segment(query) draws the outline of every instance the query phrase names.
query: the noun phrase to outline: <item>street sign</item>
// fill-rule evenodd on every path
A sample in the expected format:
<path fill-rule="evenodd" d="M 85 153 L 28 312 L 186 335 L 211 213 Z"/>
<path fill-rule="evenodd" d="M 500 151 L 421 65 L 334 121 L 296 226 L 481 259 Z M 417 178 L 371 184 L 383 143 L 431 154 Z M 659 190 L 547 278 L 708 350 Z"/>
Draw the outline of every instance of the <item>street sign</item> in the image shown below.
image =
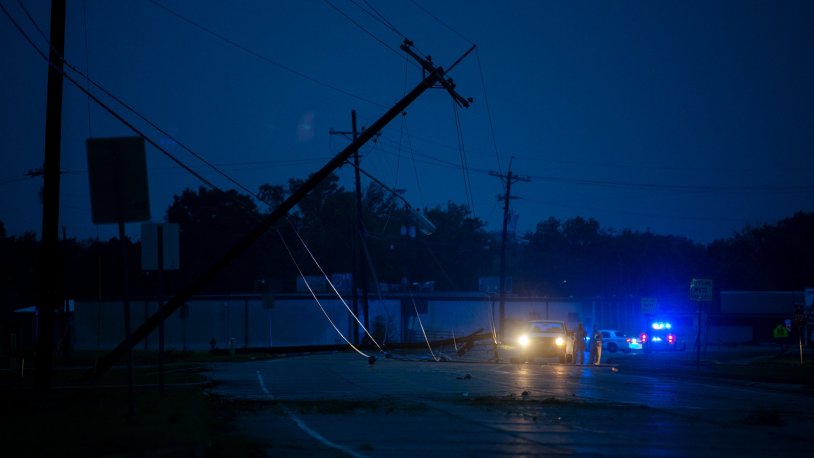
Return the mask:
<path fill-rule="evenodd" d="M 690 284 L 690 299 L 694 301 L 713 301 L 713 283 L 711 279 L 699 279 L 693 278 Z"/>
<path fill-rule="evenodd" d="M 144 141 L 143 137 L 116 137 L 114 138 L 91 138 L 86 141 L 87 152 L 88 172 L 90 184 L 92 222 L 96 224 L 145 221 L 150 219 L 149 199 Z"/>
<path fill-rule="evenodd" d="M 657 298 L 653 297 L 641 297 L 640 300 L 640 310 L 642 314 L 649 315 L 654 315 L 658 313 L 659 304 Z"/>

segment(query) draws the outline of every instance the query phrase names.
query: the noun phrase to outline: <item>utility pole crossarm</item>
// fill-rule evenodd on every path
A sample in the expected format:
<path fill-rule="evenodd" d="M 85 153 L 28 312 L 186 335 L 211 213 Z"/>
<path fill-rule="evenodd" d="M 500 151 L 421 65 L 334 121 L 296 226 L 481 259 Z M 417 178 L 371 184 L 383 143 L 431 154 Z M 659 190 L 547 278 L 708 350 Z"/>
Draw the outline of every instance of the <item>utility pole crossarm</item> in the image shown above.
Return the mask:
<path fill-rule="evenodd" d="M 411 49 L 413 43 L 406 39 L 400 48 L 414 58 L 422 67 L 425 73 L 431 73 L 439 71 L 443 74 L 444 72 L 443 68 L 434 66 L 430 57 L 425 58 L 420 56 Z M 467 108 L 473 103 L 473 98 L 465 98 L 455 91 L 455 84 L 451 78 L 438 77 L 437 82 L 448 91 L 458 105 Z M 456 65 L 474 49 L 475 45 L 470 48 L 450 67 L 450 69 Z"/>
<path fill-rule="evenodd" d="M 530 182 L 530 178 L 528 177 L 513 174 L 510 170 L 506 175 L 505 175 L 498 172 L 490 171 L 488 175 L 498 177 L 505 181 L 505 180 L 509 180 L 513 183 L 522 181 L 523 182 Z"/>

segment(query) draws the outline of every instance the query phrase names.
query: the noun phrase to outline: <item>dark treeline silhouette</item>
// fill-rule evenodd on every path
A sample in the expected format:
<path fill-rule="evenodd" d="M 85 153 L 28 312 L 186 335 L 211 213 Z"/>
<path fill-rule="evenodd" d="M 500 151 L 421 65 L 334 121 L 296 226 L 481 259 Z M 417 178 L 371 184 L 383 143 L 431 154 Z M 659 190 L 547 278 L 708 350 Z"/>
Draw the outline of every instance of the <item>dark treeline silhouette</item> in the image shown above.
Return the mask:
<path fill-rule="evenodd" d="M 512 278 L 512 294 L 545 296 L 642 296 L 685 295 L 691 277 L 713 278 L 717 290 L 800 290 L 814 285 L 814 213 L 799 213 L 773 224 L 745 228 L 729 237 L 703 246 L 684 237 L 629 230 L 602 229 L 596 220 L 579 217 L 561 221 L 552 217 L 539 222 L 533 232 L 508 238 L 506 274 Z M 437 228 L 428 236 L 401 201 L 373 183 L 365 190 L 363 198 L 368 282 L 403 288 L 406 284 L 424 285 L 432 281 L 436 291 L 476 291 L 480 277 L 495 277 L 499 274 L 500 234 L 486 232 L 484 222 L 472 216 L 467 207 L 450 202 L 424 212 Z M 293 292 L 300 271 L 306 275 L 352 273 L 356 226 L 354 194 L 341 187 L 333 174 L 297 205 L 295 209 L 200 293 Z M 230 190 L 188 189 L 175 196 L 165 215 L 165 221 L 179 224 L 181 232 L 181 270 L 165 273 L 165 293 L 170 294 L 191 281 L 262 220 L 264 215 L 304 182 L 293 178 L 285 185 L 263 185 L 257 194 L 266 202 L 260 207 L 252 197 Z M 120 240 L 65 240 L 61 241 L 62 289 L 64 297 L 85 300 L 118 297 L 122 290 Z M 0 288 L 3 312 L 36 304 L 39 290 L 40 244 L 33 233 L 9 237 L 0 221 L 0 251 L 3 261 Z M 126 239 L 130 253 L 131 291 L 134 296 L 153 295 L 157 290 L 156 274 L 140 269 L 140 243 Z"/>

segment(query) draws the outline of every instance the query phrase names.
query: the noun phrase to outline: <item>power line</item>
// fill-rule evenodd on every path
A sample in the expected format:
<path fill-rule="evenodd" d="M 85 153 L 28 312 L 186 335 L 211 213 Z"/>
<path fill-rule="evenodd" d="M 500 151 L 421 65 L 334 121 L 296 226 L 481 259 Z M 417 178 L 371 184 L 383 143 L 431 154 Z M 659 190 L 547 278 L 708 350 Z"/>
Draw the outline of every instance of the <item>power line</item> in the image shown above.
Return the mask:
<path fill-rule="evenodd" d="M 58 69 L 63 77 L 124 125 L 143 138 L 168 158 L 210 188 L 220 190 L 220 189 L 192 168 L 177 158 L 138 128 L 85 88 L 81 84 L 62 69 Z M 170 135 L 152 123 L 126 104 L 118 99 L 74 67 L 64 60 L 63 56 L 59 56 L 62 63 L 70 68 L 81 76 L 83 76 L 95 86 L 123 105 L 156 129 L 172 139 Z M 12 23 L 34 49 L 37 54 L 42 58 L 49 62 L 49 67 L 54 65 L 34 43 L 30 36 L 26 33 L 8 11 L 1 2 L 0 7 Z M 190 149 L 188 151 L 215 170 L 261 202 L 268 204 L 255 193 L 251 191 L 221 171 L 214 167 Z M 184 145 L 173 139 L 177 144 Z"/>
<path fill-rule="evenodd" d="M 723 168 L 704 166 L 705 167 L 673 166 L 667 166 L 642 164 L 641 162 L 632 163 L 616 162 L 578 161 L 554 160 L 536 155 L 526 156 L 516 155 L 515 158 L 521 159 L 525 162 L 532 162 L 570 166 L 583 167 L 618 168 L 627 170 L 632 169 L 677 172 L 675 171 L 696 173 L 699 172 L 713 172 L 729 174 L 734 173 L 757 173 L 764 174 L 768 171 L 775 172 L 782 172 L 795 171 L 798 169 L 782 168 L 776 168 L 769 170 L 765 168 L 754 169 L 744 168 Z M 659 156 L 659 151 L 650 153 L 650 156 Z"/>
<path fill-rule="evenodd" d="M 405 57 L 401 53 L 394 48 L 388 45 L 382 40 L 365 27 L 355 20 L 329 0 L 322 0 L 327 4 L 335 10 L 349 21 L 354 25 L 371 37 L 377 42 L 401 58 Z"/>
<path fill-rule="evenodd" d="M 713 193 L 720 192 L 798 192 L 814 190 L 814 185 L 768 185 L 764 186 L 748 185 L 731 186 L 719 185 L 680 185 L 660 183 L 631 182 L 568 177 L 549 175 L 538 175 L 530 174 L 529 177 L 540 181 L 612 188 L 642 189 L 647 190 L 679 192 Z M 412 153 L 416 157 L 415 161 L 423 164 L 447 168 L 459 168 L 460 164 L 444 160 L 430 154 L 416 151 Z M 389 143 L 394 141 L 384 135 L 379 142 L 387 154 L 396 154 L 389 150 Z M 489 174 L 488 170 L 482 168 L 467 166 L 466 170 L 477 173 Z"/>
<path fill-rule="evenodd" d="M 481 84 L 485 101 L 485 105 L 492 143 L 492 145 L 496 158 L 498 169 L 502 174 L 502 168 L 499 150 L 497 146 L 494 125 L 486 88 L 485 79 L 479 53 L 476 49 L 476 58 L 481 79 Z M 464 35 L 434 14 L 425 8 L 414 0 L 410 0 L 413 5 L 429 16 L 434 20 L 464 40 L 471 44 L 475 44 L 474 40 L 472 40 Z"/>
<path fill-rule="evenodd" d="M 153 4 L 192 26 L 201 30 L 232 46 L 241 50 L 259 59 L 297 76 L 319 85 L 367 103 L 383 108 L 387 107 L 387 105 L 376 102 L 330 84 L 326 83 L 274 60 L 251 49 L 217 32 L 190 19 L 162 4 L 156 0 L 148 0 Z"/>
<path fill-rule="evenodd" d="M 814 186 L 807 185 L 750 186 L 746 185 L 732 186 L 706 185 L 693 186 L 695 185 L 677 185 L 658 183 L 645 183 L 601 180 L 570 178 L 552 176 L 536 175 L 530 175 L 530 177 L 546 181 L 595 186 L 617 188 L 669 191 L 677 192 L 698 193 L 743 192 L 790 192 L 809 191 L 814 190 Z"/>
<path fill-rule="evenodd" d="M 17 2 L 20 7 L 24 12 L 24 13 L 32 24 L 33 24 L 37 31 L 44 40 L 50 45 L 49 39 L 42 29 L 34 19 L 28 10 L 22 2 L 22 0 L 17 0 Z"/>
<path fill-rule="evenodd" d="M 402 116 L 404 131 L 406 133 L 407 143 L 407 150 L 409 151 L 413 168 L 413 172 L 417 186 L 417 188 L 419 195 L 419 199 L 422 207 L 426 207 L 426 202 L 425 202 L 419 174 L 416 166 L 415 153 L 415 149 L 413 148 L 411 136 L 408 124 L 407 123 L 407 114 L 403 112 Z M 401 154 L 401 141 L 399 144 L 399 158 Z"/>
<path fill-rule="evenodd" d="M 119 98 L 114 95 L 70 63 L 60 54 L 62 63 L 129 111 L 174 142 L 219 174 L 260 201 L 263 201 L 259 196 L 216 167 L 183 143 L 178 140 Z M 171 160 L 213 189 L 220 189 L 189 167 L 129 122 L 85 88 L 63 70 L 61 70 L 62 75 L 71 82 L 86 95 L 132 130 L 143 137 Z M 42 51 L 38 48 L 3 6 L 5 14 L 41 57 L 48 60 Z M 22 3 L 21 5 L 27 16 L 37 29 L 41 29 Z M 50 42 L 46 41 L 50 47 Z"/>
<path fill-rule="evenodd" d="M 402 39 L 407 39 L 407 37 L 403 34 L 373 6 L 367 0 L 363 0 L 367 8 L 365 8 L 360 5 L 354 0 L 350 0 L 351 2 L 364 11 L 380 22 L 396 34 Z M 375 14 L 369 12 L 368 9 L 373 11 Z"/>
<path fill-rule="evenodd" d="M 455 116 L 456 133 L 459 147 L 459 154 L 461 161 L 461 170 L 463 175 L 465 191 L 470 211 L 474 214 L 475 210 L 471 182 L 468 171 L 468 163 L 463 142 L 463 136 L 459 113 L 457 104 L 453 104 L 453 109 Z"/>
<path fill-rule="evenodd" d="M 488 95 L 486 88 L 485 79 L 480 59 L 479 51 L 476 51 L 476 59 L 481 79 L 481 84 L 483 91 L 487 117 L 489 123 L 490 135 L 498 166 L 498 171 L 502 173 L 501 157 L 497 146 L 494 126 L 493 119 L 490 107 Z"/>
<path fill-rule="evenodd" d="M 410 0 L 413 5 L 414 5 L 426 14 L 446 28 L 457 35 L 464 40 L 471 44 L 476 43 L 462 34 L 455 29 L 450 26 L 432 13 L 428 10 L 419 4 L 414 0 Z"/>

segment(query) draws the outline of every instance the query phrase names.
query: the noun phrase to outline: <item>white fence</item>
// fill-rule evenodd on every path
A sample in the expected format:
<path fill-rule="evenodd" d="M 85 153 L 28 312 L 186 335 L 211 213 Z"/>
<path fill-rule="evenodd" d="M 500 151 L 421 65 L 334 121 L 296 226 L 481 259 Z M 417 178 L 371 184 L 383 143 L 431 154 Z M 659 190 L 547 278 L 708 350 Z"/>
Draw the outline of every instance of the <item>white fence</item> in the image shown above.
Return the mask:
<path fill-rule="evenodd" d="M 345 344 L 345 338 L 351 340 L 355 321 L 347 309 L 353 307 L 348 299 L 347 306 L 337 298 L 315 300 L 306 296 L 276 297 L 272 305 L 263 301 L 262 296 L 234 296 L 213 298 L 199 298 L 188 302 L 185 314 L 181 309 L 165 319 L 165 350 L 207 350 L 213 344 L 218 348 L 227 348 L 232 340 L 237 348 Z M 498 303 L 487 297 L 446 297 L 436 295 L 412 298 L 397 296 L 369 300 L 369 330 L 379 341 L 385 334 L 388 342 L 415 341 L 421 334 L 421 325 L 432 338 L 464 336 L 480 329 L 490 333 L 498 319 Z M 123 307 L 120 301 L 77 302 L 73 319 L 72 346 L 77 349 L 111 349 L 124 340 Z M 506 301 L 506 317 L 521 320 L 532 318 L 546 318 L 570 321 L 570 325 L 584 318 L 582 302 L 542 300 Z M 130 300 L 132 331 L 158 310 L 156 300 Z M 134 348 L 155 350 L 158 346 L 157 328 Z M 364 323 L 360 309 L 359 320 Z M 360 339 L 365 332 L 359 329 Z"/>

